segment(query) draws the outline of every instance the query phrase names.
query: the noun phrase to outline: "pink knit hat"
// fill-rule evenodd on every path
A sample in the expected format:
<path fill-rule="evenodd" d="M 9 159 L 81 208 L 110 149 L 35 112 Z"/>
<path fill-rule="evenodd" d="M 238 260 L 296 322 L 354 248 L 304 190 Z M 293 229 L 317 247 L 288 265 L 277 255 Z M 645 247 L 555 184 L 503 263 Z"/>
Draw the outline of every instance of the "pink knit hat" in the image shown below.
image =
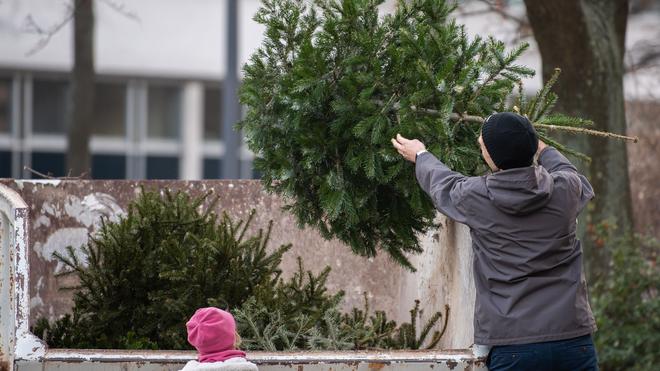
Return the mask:
<path fill-rule="evenodd" d="M 215 362 L 224 361 L 231 358 L 241 357 L 245 357 L 245 353 L 235 348 L 236 325 L 233 316 L 229 313 L 214 307 L 199 308 L 192 317 L 186 324 L 189 343 L 198 350 L 198 362 Z"/>

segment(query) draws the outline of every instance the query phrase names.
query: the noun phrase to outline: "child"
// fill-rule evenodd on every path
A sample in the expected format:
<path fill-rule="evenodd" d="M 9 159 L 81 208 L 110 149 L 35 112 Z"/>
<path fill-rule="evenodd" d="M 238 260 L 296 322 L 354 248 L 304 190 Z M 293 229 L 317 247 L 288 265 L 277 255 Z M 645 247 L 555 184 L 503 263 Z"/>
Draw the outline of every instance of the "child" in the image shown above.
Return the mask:
<path fill-rule="evenodd" d="M 256 365 L 246 360 L 244 352 L 237 349 L 238 345 L 238 336 L 236 332 L 236 326 L 233 316 L 229 313 L 214 307 L 199 308 L 186 324 L 189 343 L 197 349 L 198 355 L 198 361 L 189 361 L 181 371 L 257 371 L 258 369 Z"/>

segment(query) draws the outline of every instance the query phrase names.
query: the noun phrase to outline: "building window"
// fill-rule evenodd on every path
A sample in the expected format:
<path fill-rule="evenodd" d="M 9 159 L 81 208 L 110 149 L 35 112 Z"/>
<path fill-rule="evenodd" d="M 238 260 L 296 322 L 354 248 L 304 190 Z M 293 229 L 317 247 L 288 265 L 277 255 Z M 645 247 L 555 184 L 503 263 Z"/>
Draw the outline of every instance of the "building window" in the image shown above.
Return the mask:
<path fill-rule="evenodd" d="M 68 117 L 68 113 L 69 101 L 68 97 L 69 91 L 69 85 L 66 81 L 60 80 L 37 80 L 35 79 L 33 83 L 33 132 L 40 134 L 62 134 L 66 132 Z"/>
<path fill-rule="evenodd" d="M 252 160 L 242 160 L 241 162 L 241 166 L 245 169 L 242 174 L 242 177 L 248 179 L 261 179 L 262 175 L 261 172 L 254 168 L 254 165 Z"/>
<path fill-rule="evenodd" d="M 179 139 L 179 128 L 181 120 L 181 88 L 174 86 L 155 85 L 148 87 L 148 137 L 159 139 Z"/>
<path fill-rule="evenodd" d="M 12 176 L 12 153 L 8 151 L 0 151 L 0 178 L 11 178 Z"/>
<path fill-rule="evenodd" d="M 178 179 L 179 175 L 179 157 L 161 156 L 148 156 L 146 160 L 147 164 L 147 179 Z"/>
<path fill-rule="evenodd" d="M 126 176 L 126 156 L 122 155 L 102 155 L 98 154 L 92 156 L 92 177 L 95 179 L 124 179 Z"/>
<path fill-rule="evenodd" d="M 43 174 L 55 177 L 61 177 L 66 175 L 65 168 L 65 153 L 49 152 L 32 152 L 32 164 L 31 168 Z"/>
<path fill-rule="evenodd" d="M 221 92 L 218 86 L 209 87 L 211 86 L 205 88 L 204 93 L 204 140 L 222 140 L 221 115 Z"/>
<path fill-rule="evenodd" d="M 10 79 L 6 79 L 2 78 L 0 81 L 0 133 L 10 133 L 11 129 L 11 110 L 12 82 Z"/>
<path fill-rule="evenodd" d="M 126 85 L 118 83 L 98 83 L 95 85 L 93 133 L 97 135 L 120 137 L 125 137 L 126 95 Z"/>
<path fill-rule="evenodd" d="M 209 158 L 204 158 L 203 163 L 203 179 L 217 179 L 221 178 L 221 162 L 219 159 Z"/>

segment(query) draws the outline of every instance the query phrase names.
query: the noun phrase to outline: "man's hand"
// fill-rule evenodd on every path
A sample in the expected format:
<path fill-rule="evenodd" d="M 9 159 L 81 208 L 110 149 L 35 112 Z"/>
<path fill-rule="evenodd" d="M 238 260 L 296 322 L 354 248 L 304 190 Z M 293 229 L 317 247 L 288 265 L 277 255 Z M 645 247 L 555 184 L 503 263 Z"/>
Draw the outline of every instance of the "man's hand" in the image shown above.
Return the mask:
<path fill-rule="evenodd" d="M 538 148 L 537 152 L 540 153 L 547 147 L 547 144 L 543 142 L 543 141 L 539 139 L 538 142 Z"/>
<path fill-rule="evenodd" d="M 538 148 L 536 153 L 535 156 L 536 161 L 538 161 L 538 159 L 540 156 L 542 152 L 547 146 L 546 142 L 545 144 L 540 138 L 538 141 Z"/>
<path fill-rule="evenodd" d="M 420 151 L 426 150 L 425 145 L 417 139 L 410 140 L 403 137 L 398 133 L 396 139 L 391 139 L 393 145 L 397 150 L 405 159 L 414 163 L 416 159 L 416 154 Z"/>

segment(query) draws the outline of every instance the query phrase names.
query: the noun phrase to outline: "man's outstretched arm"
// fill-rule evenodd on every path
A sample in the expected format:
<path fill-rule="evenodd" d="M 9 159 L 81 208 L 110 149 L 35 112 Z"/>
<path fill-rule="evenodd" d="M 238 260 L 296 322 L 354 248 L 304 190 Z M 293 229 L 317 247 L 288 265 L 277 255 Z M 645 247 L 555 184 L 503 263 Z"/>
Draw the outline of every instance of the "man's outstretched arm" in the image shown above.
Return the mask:
<path fill-rule="evenodd" d="M 444 215 L 461 223 L 467 223 L 467 216 L 460 206 L 462 200 L 465 192 L 464 186 L 468 177 L 451 170 L 433 155 L 425 150 L 425 146 L 418 140 L 409 140 L 397 134 L 397 138 L 392 140 L 393 145 L 404 158 L 416 164 L 415 167 L 416 177 L 421 188 L 431 197 L 436 208 Z"/>
<path fill-rule="evenodd" d="M 579 181 L 579 185 L 576 190 L 579 205 L 578 207 L 578 211 L 582 210 L 586 205 L 586 203 L 594 197 L 594 190 L 586 177 L 578 172 L 577 168 L 563 155 L 556 149 L 547 145 L 539 140 L 539 145 L 538 164 L 546 169 L 550 173 L 557 173 L 564 172 L 568 174 L 577 175 Z"/>

